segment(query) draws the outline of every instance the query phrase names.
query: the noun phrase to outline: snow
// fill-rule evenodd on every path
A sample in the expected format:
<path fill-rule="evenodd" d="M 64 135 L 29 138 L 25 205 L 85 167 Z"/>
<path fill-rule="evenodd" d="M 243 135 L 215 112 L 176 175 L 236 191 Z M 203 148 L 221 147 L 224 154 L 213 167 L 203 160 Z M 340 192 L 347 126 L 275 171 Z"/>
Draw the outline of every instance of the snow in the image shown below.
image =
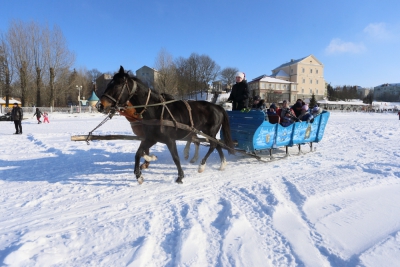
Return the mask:
<path fill-rule="evenodd" d="M 104 114 L 50 114 L 50 124 L 37 124 L 36 119 L 30 118 L 23 121 L 23 135 L 12 135 L 15 130 L 12 122 L 0 121 L 0 266 L 400 266 L 400 146 L 399 142 L 400 122 L 396 113 L 357 113 L 332 113 L 323 137 L 315 152 L 270 162 L 260 162 L 248 156 L 225 154 L 229 163 L 224 171 L 219 171 L 220 161 L 216 152 L 211 155 L 204 173 L 197 173 L 198 163 L 191 164 L 183 159 L 184 142 L 177 142 L 185 177 L 182 185 L 176 184 L 177 170 L 165 145 L 157 144 L 150 151 L 158 157 L 143 174 L 145 181 L 141 186 L 136 182 L 133 172 L 133 159 L 140 142 L 122 140 L 83 142 L 72 142 L 70 136 L 88 133 L 102 121 Z M 116 116 L 97 130 L 94 134 L 131 134 L 130 125 L 123 117 Z M 200 157 L 205 154 L 207 147 L 201 146 Z M 297 148 L 291 148 L 290 153 L 295 154 Z M 283 155 L 281 150 L 276 152 L 277 157 Z"/>

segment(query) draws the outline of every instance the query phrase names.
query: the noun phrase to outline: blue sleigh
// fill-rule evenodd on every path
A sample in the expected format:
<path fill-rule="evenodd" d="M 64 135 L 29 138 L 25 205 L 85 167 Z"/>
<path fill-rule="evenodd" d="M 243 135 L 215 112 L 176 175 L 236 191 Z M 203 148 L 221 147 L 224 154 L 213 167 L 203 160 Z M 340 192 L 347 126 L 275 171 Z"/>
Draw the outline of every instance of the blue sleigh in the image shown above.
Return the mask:
<path fill-rule="evenodd" d="M 269 150 L 272 158 L 272 149 L 283 147 L 286 147 L 286 155 L 288 155 L 288 147 L 298 145 L 299 153 L 301 152 L 301 144 L 310 143 L 310 151 L 312 151 L 312 143 L 321 141 L 323 137 L 326 125 L 330 115 L 330 113 L 326 111 L 315 117 L 313 123 L 303 122 L 296 122 L 287 127 L 283 127 L 278 123 L 273 124 L 265 120 L 265 113 L 262 111 L 253 110 L 249 112 L 231 111 L 227 111 L 229 118 L 232 138 L 236 144 L 236 149 L 245 151 L 248 153 L 256 154 L 258 152 L 265 150 Z"/>

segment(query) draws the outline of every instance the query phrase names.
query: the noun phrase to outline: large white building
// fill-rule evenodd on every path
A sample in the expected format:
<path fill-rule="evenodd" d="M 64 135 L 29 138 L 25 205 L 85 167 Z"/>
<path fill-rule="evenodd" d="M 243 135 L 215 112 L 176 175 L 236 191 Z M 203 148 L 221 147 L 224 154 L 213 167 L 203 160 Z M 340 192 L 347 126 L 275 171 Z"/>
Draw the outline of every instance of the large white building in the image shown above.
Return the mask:
<path fill-rule="evenodd" d="M 305 99 L 310 99 L 313 93 L 318 101 L 326 96 L 326 89 L 324 77 L 324 66 L 314 55 L 310 55 L 296 60 L 293 59 L 288 62 L 281 65 L 272 70 L 272 75 L 268 76 L 261 76 L 249 82 L 250 90 L 252 90 L 254 95 L 259 95 L 268 101 L 266 102 L 278 102 L 286 99 L 294 103 L 298 98 Z"/>

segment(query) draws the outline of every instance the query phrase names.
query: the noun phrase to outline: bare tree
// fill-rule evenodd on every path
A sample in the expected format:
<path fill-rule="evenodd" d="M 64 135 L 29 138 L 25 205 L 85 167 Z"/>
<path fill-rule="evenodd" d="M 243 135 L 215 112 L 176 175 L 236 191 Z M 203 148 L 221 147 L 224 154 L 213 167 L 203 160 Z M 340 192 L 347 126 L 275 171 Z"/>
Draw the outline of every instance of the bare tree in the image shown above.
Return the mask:
<path fill-rule="evenodd" d="M 236 74 L 239 70 L 236 68 L 230 67 L 226 67 L 228 68 L 225 68 L 221 71 L 220 75 L 222 82 L 228 86 L 230 90 L 235 81 L 235 78 Z"/>
<path fill-rule="evenodd" d="M 179 87 L 184 87 L 178 89 L 191 97 L 197 97 L 197 93 L 201 93 L 209 89 L 209 85 L 219 74 L 220 68 L 209 56 L 205 55 L 199 55 L 193 52 L 188 59 L 178 58 L 175 62 L 178 78 L 179 83 Z"/>
<path fill-rule="evenodd" d="M 53 81 L 57 79 L 58 74 L 66 68 L 70 68 L 73 64 L 75 60 L 75 55 L 66 47 L 67 43 L 63 35 L 61 29 L 54 25 L 53 30 L 49 30 L 49 35 L 44 36 L 44 49 L 46 61 L 50 70 L 51 68 L 53 72 Z M 55 91 L 54 82 L 50 82 L 50 101 L 50 106 L 54 106 L 55 97 L 56 93 Z"/>
<path fill-rule="evenodd" d="M 0 36 L 0 87 L 2 92 L 4 92 L 6 99 L 6 107 L 10 106 L 9 105 L 10 94 L 11 84 L 13 76 L 13 72 L 11 62 L 11 53 L 9 45 L 6 38 L 2 33 Z"/>
<path fill-rule="evenodd" d="M 13 21 L 8 31 L 7 37 L 11 50 L 12 65 L 16 72 L 19 76 L 21 91 L 21 105 L 25 106 L 27 91 L 27 86 L 28 80 L 31 75 L 32 59 L 32 54 L 30 53 L 29 40 L 28 28 L 25 24 L 20 21 Z"/>
<path fill-rule="evenodd" d="M 43 46 L 43 36 L 47 35 L 48 33 L 45 28 L 44 31 L 36 22 L 31 22 L 28 26 L 28 31 L 30 47 L 32 55 L 35 79 L 36 91 L 36 106 L 41 106 L 41 88 L 43 83 L 42 79 L 43 75 L 43 70 L 45 70 L 45 64 L 46 64 L 44 55 Z"/>
<path fill-rule="evenodd" d="M 199 58 L 198 67 L 199 72 L 198 81 L 201 86 L 201 94 L 209 89 L 209 85 L 214 81 L 215 81 L 220 72 L 220 66 L 216 64 L 214 60 L 212 60 L 209 56 L 205 55 L 201 55 Z"/>
<path fill-rule="evenodd" d="M 158 70 L 155 81 L 155 89 L 161 92 L 170 94 L 175 95 L 178 93 L 177 89 L 177 85 L 178 85 L 176 68 L 174 63 L 173 58 L 165 49 L 161 49 L 157 56 L 154 68 Z"/>

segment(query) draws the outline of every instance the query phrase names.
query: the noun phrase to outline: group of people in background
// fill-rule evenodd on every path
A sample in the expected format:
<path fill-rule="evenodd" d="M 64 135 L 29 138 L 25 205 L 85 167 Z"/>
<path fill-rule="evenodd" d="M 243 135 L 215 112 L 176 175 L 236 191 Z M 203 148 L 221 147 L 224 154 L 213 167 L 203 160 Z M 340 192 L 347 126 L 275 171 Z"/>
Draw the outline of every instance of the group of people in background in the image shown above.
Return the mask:
<path fill-rule="evenodd" d="M 39 125 L 41 122 L 42 124 L 41 119 L 42 114 L 44 119 L 43 123 L 47 123 L 45 122 L 49 123 L 48 114 L 47 112 L 42 113 L 39 109 L 40 108 L 36 108 L 36 110 L 33 116 L 34 118 L 35 114 Z"/>
<path fill-rule="evenodd" d="M 299 121 L 303 121 L 312 122 L 313 118 L 318 115 L 322 112 L 322 108 L 321 108 L 316 105 L 311 111 L 308 106 L 302 99 L 298 99 L 294 105 L 290 107 L 288 101 L 284 100 L 280 109 L 279 109 L 273 102 L 267 110 L 265 100 L 258 96 L 253 96 L 253 103 L 250 105 L 249 103 L 250 93 L 247 82 L 245 78 L 245 74 L 242 72 L 237 72 L 235 78 L 237 83 L 233 86 L 229 97 L 227 101 L 232 103 L 232 110 L 248 111 L 250 106 L 251 109 L 260 110 L 265 111 L 267 120 L 270 115 L 275 115 L 280 117 L 280 122 L 282 126 L 288 126 L 294 122 Z"/>
<path fill-rule="evenodd" d="M 14 134 L 22 134 L 22 123 L 21 123 L 23 119 L 23 111 L 21 107 L 19 107 L 18 103 L 14 103 L 11 112 L 11 120 L 15 122 L 14 123 L 16 131 Z M 49 123 L 48 113 L 46 112 L 42 113 L 39 109 L 40 108 L 36 108 L 36 110 L 33 116 L 33 117 L 36 116 L 38 123 L 38 124 L 42 123 L 41 118 L 43 115 L 44 121 L 42 122 L 46 123 L 45 122 Z"/>

